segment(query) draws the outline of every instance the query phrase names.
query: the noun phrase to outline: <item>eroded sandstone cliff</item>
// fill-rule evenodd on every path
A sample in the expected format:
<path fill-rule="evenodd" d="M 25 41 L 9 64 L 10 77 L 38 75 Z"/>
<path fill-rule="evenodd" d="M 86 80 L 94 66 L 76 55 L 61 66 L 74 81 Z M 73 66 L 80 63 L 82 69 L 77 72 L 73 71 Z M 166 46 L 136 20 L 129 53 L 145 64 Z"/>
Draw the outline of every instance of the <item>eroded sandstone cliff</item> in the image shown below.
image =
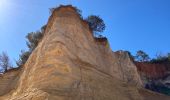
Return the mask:
<path fill-rule="evenodd" d="M 154 79 L 158 79 L 166 77 L 168 75 L 168 71 L 166 67 L 166 65 L 162 64 L 158 64 L 146 63 L 142 62 L 144 63 L 140 62 L 136 62 L 135 65 L 136 63 L 137 68 L 141 75 L 142 76 L 149 77 L 147 78 Z"/>
<path fill-rule="evenodd" d="M 135 65 L 131 60 L 127 52 L 120 51 L 118 52 L 114 52 L 107 46 L 101 45 L 95 41 L 89 28 L 87 23 L 83 21 L 72 6 L 64 6 L 55 10 L 51 16 L 48 22 L 44 37 L 37 47 L 33 52 L 29 58 L 23 69 L 19 79 L 17 83 L 17 87 L 10 92 L 0 97 L 1 100 L 144 100 L 142 99 L 148 100 L 140 93 L 139 89 L 142 84 Z"/>
<path fill-rule="evenodd" d="M 0 96 L 2 96 L 8 93 L 12 90 L 14 90 L 17 86 L 17 85 L 19 78 L 21 70 L 20 68 L 16 68 L 18 69 L 14 69 L 10 70 L 6 73 L 2 75 L 0 75 Z"/>

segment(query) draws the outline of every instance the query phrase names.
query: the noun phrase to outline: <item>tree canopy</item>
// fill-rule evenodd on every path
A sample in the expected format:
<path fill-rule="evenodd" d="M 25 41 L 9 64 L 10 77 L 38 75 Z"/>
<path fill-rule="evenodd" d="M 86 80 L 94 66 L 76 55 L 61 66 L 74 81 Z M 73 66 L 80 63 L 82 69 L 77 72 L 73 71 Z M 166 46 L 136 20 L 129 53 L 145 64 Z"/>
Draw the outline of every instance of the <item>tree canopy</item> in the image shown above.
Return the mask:
<path fill-rule="evenodd" d="M 47 25 L 45 25 L 40 28 L 42 29 L 36 32 L 32 32 L 28 33 L 26 37 L 27 41 L 26 43 L 29 50 L 27 51 L 22 50 L 20 56 L 19 54 L 19 59 L 20 60 L 16 61 L 16 63 L 18 66 L 19 67 L 25 64 L 31 54 L 35 48 L 36 48 L 43 37 L 45 32 L 46 26 Z"/>
<path fill-rule="evenodd" d="M 99 36 L 105 29 L 106 27 L 104 22 L 103 19 L 98 16 L 94 15 L 91 15 L 86 18 L 88 19 L 85 19 L 88 23 L 93 32 L 95 36 Z"/>
<path fill-rule="evenodd" d="M 20 56 L 19 54 L 19 59 L 20 60 L 16 61 L 17 66 L 21 67 L 22 66 L 25 64 L 29 57 L 31 53 L 32 52 L 22 50 Z"/>
<path fill-rule="evenodd" d="M 145 51 L 140 50 L 138 51 L 137 52 L 135 58 L 137 61 L 144 62 L 149 61 L 150 58 L 149 55 L 144 52 Z"/>
<path fill-rule="evenodd" d="M 2 52 L 2 54 L 0 54 L 0 67 L 2 67 L 5 73 L 6 72 L 8 72 L 6 71 L 10 68 L 12 68 L 12 64 L 11 64 L 9 56 L 6 54 L 8 53 Z"/>

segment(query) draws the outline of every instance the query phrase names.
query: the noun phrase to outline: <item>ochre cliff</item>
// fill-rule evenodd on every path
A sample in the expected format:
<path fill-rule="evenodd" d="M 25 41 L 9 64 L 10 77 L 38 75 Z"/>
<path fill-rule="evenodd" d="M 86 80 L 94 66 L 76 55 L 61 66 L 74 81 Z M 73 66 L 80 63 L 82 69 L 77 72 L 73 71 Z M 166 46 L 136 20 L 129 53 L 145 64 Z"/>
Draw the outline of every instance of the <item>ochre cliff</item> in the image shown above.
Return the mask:
<path fill-rule="evenodd" d="M 116 52 L 112 52 L 112 51 L 109 47 L 102 44 L 96 43 L 88 26 L 88 24 L 81 19 L 72 6 L 64 6 L 55 10 L 51 16 L 47 25 L 44 37 L 37 47 L 33 52 L 29 58 L 27 62 L 21 71 L 19 79 L 17 83 L 17 87 L 10 92 L 0 97 L 0 100 L 150 100 L 152 99 L 147 99 L 147 95 L 144 94 L 146 90 L 140 89 L 142 84 L 135 65 L 131 60 L 127 52 L 120 51 Z M 166 100 L 169 98 L 158 94 L 157 96 L 162 97 Z M 148 96 L 154 97 L 152 94 Z"/>
<path fill-rule="evenodd" d="M 166 75 L 167 77 L 168 71 L 166 65 L 162 64 L 157 64 L 147 63 L 141 62 L 137 62 L 135 63 L 140 74 L 151 79 L 155 79 L 164 78 Z"/>
<path fill-rule="evenodd" d="M 116 72 L 118 73 L 114 73 L 111 75 L 116 76 L 114 75 L 119 75 L 118 79 L 121 79 L 123 81 L 129 83 L 127 84 L 132 84 L 137 86 L 141 86 L 142 84 L 140 77 L 140 75 L 138 73 L 136 66 L 130 56 L 128 52 L 122 51 L 116 51 L 118 52 L 114 52 L 112 56 L 113 60 L 111 60 L 115 63 L 111 66 L 115 69 L 116 69 Z"/>
<path fill-rule="evenodd" d="M 0 96 L 4 95 L 8 93 L 12 90 L 16 88 L 17 86 L 17 85 L 19 78 L 21 70 L 20 68 L 16 68 L 18 69 L 14 69 L 10 70 L 4 74 L 2 75 L 0 75 Z"/>

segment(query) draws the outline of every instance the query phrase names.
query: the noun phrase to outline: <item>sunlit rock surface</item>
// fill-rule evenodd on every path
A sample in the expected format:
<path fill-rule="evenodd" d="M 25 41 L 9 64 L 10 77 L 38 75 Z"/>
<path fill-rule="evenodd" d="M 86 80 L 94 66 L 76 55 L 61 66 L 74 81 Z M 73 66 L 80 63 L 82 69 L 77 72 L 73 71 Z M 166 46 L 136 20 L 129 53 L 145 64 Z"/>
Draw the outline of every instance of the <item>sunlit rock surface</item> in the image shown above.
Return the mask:
<path fill-rule="evenodd" d="M 0 78 L 0 96 L 4 95 L 8 93 L 12 90 L 16 88 L 17 86 L 17 85 L 19 78 L 21 70 L 22 69 L 14 69 L 10 70 L 6 73 L 3 75 L 1 73 Z"/>
<path fill-rule="evenodd" d="M 132 61 L 130 59 L 128 53 L 122 51 L 114 52 L 107 46 L 96 43 L 88 26 L 86 22 L 82 21 L 79 16 L 75 11 L 73 7 L 69 6 L 64 6 L 66 7 L 61 7 L 54 11 L 48 22 L 44 37 L 37 47 L 33 52 L 21 72 L 20 77 L 17 83 L 17 87 L 4 95 L 0 97 L 0 100 L 151 100 L 146 97 L 143 91 L 139 91 L 142 85 L 141 81 L 136 68 Z M 166 99 L 164 96 L 160 95 Z"/>

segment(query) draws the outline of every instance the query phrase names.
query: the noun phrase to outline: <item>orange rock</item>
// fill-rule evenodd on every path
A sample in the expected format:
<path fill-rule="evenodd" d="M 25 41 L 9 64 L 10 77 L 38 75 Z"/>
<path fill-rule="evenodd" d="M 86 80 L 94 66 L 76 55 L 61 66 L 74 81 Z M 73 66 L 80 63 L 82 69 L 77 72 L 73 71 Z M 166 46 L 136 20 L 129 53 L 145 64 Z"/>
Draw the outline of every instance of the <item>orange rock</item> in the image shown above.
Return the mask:
<path fill-rule="evenodd" d="M 113 53 L 111 49 L 97 43 L 95 41 L 92 35 L 91 31 L 76 12 L 72 6 L 62 6 L 54 11 L 49 20 L 45 33 L 44 37 L 37 47 L 33 52 L 19 75 L 19 79 L 17 82 L 16 88 L 12 89 L 11 92 L 7 93 L 0 97 L 0 100 L 149 100 L 139 93 L 140 87 L 142 84 L 135 65 L 131 60 L 128 53 L 120 51 L 115 53 Z"/>

